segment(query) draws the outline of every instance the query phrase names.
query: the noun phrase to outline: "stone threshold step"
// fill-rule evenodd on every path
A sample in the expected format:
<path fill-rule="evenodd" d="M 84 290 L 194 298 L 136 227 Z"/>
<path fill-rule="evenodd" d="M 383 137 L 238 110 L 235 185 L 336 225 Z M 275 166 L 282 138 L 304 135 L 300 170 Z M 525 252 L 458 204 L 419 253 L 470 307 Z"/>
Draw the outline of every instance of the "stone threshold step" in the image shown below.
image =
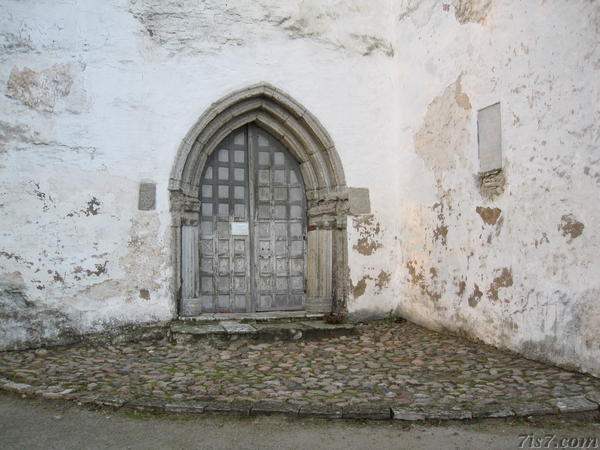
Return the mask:
<path fill-rule="evenodd" d="M 355 334 L 357 329 L 355 324 L 329 324 L 319 320 L 262 322 L 245 322 L 233 320 L 222 320 L 211 323 L 177 322 L 173 322 L 169 327 L 171 339 L 181 343 L 202 338 L 230 338 L 245 337 L 262 341 L 285 340 L 316 339 L 346 335 Z"/>
<path fill-rule="evenodd" d="M 196 316 L 181 317 L 177 320 L 180 322 L 209 322 L 229 321 L 252 322 L 261 322 L 265 321 L 269 322 L 280 321 L 286 322 L 293 321 L 320 320 L 324 318 L 324 313 L 309 313 L 305 311 L 276 311 L 274 312 L 240 313 L 207 313 Z"/>

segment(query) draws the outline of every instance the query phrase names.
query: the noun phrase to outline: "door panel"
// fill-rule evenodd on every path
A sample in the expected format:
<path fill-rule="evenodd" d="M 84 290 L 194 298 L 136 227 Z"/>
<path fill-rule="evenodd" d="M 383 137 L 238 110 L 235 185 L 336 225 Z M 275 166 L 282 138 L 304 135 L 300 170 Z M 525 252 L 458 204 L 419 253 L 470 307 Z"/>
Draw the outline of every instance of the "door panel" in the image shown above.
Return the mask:
<path fill-rule="evenodd" d="M 304 300 L 305 234 L 305 197 L 298 164 L 277 140 L 261 129 L 251 126 L 250 142 L 256 175 L 255 181 L 256 217 L 254 223 L 254 232 L 257 237 L 257 250 L 255 254 L 255 265 L 260 270 L 255 297 L 258 301 L 256 311 L 302 309 Z"/>
<path fill-rule="evenodd" d="M 195 298 L 182 300 L 182 315 L 193 315 L 202 312 L 247 312 L 277 310 L 298 310 L 304 307 L 305 269 L 306 199 L 298 164 L 278 141 L 257 126 L 249 125 L 235 131 L 220 143 L 206 163 L 200 187 L 200 222 L 197 233 L 199 255 L 196 265 L 198 272 Z"/>
<path fill-rule="evenodd" d="M 232 223 L 248 221 L 249 213 L 247 139 L 245 130 L 241 129 L 234 132 L 223 141 L 207 161 L 200 188 L 201 213 L 200 222 L 200 291 L 202 312 L 246 312 L 250 305 L 250 241 L 250 235 L 237 235 L 232 233 Z"/>

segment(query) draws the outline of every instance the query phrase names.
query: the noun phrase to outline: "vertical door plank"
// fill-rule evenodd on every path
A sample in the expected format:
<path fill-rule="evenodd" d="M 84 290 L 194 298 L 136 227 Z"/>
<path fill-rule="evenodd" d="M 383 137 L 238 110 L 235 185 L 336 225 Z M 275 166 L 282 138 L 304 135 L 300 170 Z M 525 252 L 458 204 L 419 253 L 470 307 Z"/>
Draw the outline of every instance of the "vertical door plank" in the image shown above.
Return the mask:
<path fill-rule="evenodd" d="M 193 301 L 198 297 L 199 287 L 199 275 L 198 268 L 199 264 L 198 257 L 198 226 L 183 226 L 181 232 L 181 248 L 182 260 L 181 264 L 182 284 L 182 309 L 181 313 L 184 315 L 196 315 L 200 313 L 200 305 Z"/>

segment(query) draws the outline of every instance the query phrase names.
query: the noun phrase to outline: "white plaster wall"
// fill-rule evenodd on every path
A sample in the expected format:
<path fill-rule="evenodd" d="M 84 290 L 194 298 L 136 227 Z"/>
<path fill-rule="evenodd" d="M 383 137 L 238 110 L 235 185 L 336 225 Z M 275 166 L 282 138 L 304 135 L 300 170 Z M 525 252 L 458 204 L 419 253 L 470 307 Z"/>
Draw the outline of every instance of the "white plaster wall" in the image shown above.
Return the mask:
<path fill-rule="evenodd" d="M 388 0 L 365 6 L 362 2 L 312 1 L 293 2 L 251 1 L 221 2 L 122 1 L 5 1 L 0 6 L 0 88 L 0 189 L 2 314 L 0 330 L 0 347 L 8 348 L 60 338 L 63 334 L 98 331 L 122 324 L 167 320 L 175 314 L 174 293 L 170 292 L 171 268 L 170 220 L 167 185 L 177 148 L 188 130 L 210 104 L 232 91 L 264 80 L 286 91 L 318 117 L 334 139 L 350 186 L 370 186 L 374 211 L 383 211 L 396 202 L 396 189 L 389 186 L 395 170 L 395 134 L 390 122 L 396 107 L 392 25 Z M 149 181 L 157 183 L 157 210 L 137 211 L 138 184 Z M 382 214 L 381 220 L 393 223 L 393 214 Z"/>
<path fill-rule="evenodd" d="M 406 2 L 395 25 L 399 116 L 399 156 L 398 248 L 389 288 L 395 293 L 397 313 L 431 328 L 445 329 L 538 358 L 600 374 L 600 278 L 600 239 L 597 232 L 600 218 L 596 200 L 599 196 L 598 158 L 600 86 L 598 82 L 600 9 L 597 1 L 546 1 Z M 478 189 L 477 110 L 501 101 L 503 159 L 506 182 L 504 193 L 491 201 L 483 198 Z M 477 208 L 502 211 L 494 224 L 485 223 Z M 369 266 L 377 258 L 376 253 L 352 266 Z M 368 308 L 367 299 L 357 301 Z"/>
<path fill-rule="evenodd" d="M 10 348 L 60 337 L 62 333 L 86 333 L 124 324 L 167 320 L 174 315 L 167 181 L 177 148 L 190 127 L 210 103 L 230 92 L 264 80 L 284 90 L 310 110 L 331 134 L 343 164 L 348 186 L 369 188 L 372 214 L 349 219 L 350 296 L 347 309 L 356 317 L 397 313 L 429 327 L 462 333 L 495 345 L 599 374 L 598 310 L 598 220 L 598 130 L 599 6 L 592 1 L 392 0 L 205 1 L 132 0 L 94 1 L 6 1 L 0 7 L 0 348 Z M 478 187 L 476 110 L 501 101 L 505 191 L 494 200 L 484 200 Z M 157 182 L 157 208 L 153 211 L 137 211 L 137 188 L 145 181 Z M 495 224 L 485 223 L 476 208 L 501 209 Z"/>

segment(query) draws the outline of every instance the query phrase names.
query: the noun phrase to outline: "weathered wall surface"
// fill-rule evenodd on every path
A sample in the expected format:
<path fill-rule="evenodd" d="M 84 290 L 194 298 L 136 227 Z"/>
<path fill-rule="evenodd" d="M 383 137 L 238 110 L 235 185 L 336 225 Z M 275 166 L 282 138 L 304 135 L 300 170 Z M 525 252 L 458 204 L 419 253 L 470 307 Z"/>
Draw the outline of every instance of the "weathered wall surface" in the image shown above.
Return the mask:
<path fill-rule="evenodd" d="M 192 1 L 117 0 L 105 2 L 5 1 L 0 6 L 0 342 L 0 349 L 60 340 L 67 335 L 109 329 L 117 325 L 170 320 L 175 312 L 171 259 L 172 249 L 167 185 L 177 149 L 189 128 L 212 102 L 235 90 L 264 80 L 286 91 L 312 111 L 332 135 L 345 168 L 349 186 L 367 186 L 378 196 L 372 206 L 378 211 L 395 202 L 397 194 L 386 179 L 393 179 L 395 138 L 389 123 L 396 106 L 392 17 L 387 13 L 392 2 L 380 1 L 367 7 L 363 2 L 316 1 L 288 2 L 262 1 Z M 138 212 L 138 185 L 143 182 L 157 183 L 156 210 Z M 363 169 L 365 162 L 385 176 L 375 183 Z"/>
<path fill-rule="evenodd" d="M 264 80 L 284 90 L 308 108 L 332 135 L 350 187 L 369 187 L 372 214 L 348 220 L 350 311 L 356 317 L 400 314 L 426 326 L 465 334 L 499 346 L 600 374 L 598 255 L 599 251 L 597 198 L 600 180 L 598 165 L 598 87 L 600 7 L 594 1 L 380 0 L 376 2 L 303 0 L 284 2 L 269 0 L 203 1 L 113 0 L 85 5 L 74 1 L 4 1 L 0 11 L 0 348 L 11 348 L 126 324 L 168 320 L 175 312 L 172 278 L 168 176 L 178 147 L 187 130 L 212 102 L 232 91 Z M 477 110 L 501 102 L 503 171 L 484 185 L 478 176 Z M 137 211 L 137 189 L 141 182 L 157 183 L 156 210 Z"/>
<path fill-rule="evenodd" d="M 387 286 L 397 294 L 395 312 L 431 328 L 450 330 L 539 359 L 546 359 L 600 375 L 600 278 L 600 239 L 595 231 L 600 224 L 598 163 L 600 86 L 598 82 L 600 5 L 589 1 L 557 1 L 499 2 L 489 1 L 405 2 L 395 24 L 399 117 L 399 202 L 397 206 L 398 226 L 380 233 L 397 236 L 397 256 Z M 501 101 L 503 169 L 494 186 L 481 186 L 478 161 L 477 110 Z M 371 226 L 369 253 L 352 267 L 357 308 L 373 308 L 371 299 L 381 295 L 377 275 L 378 227 Z M 364 226 L 360 225 L 354 238 L 358 243 Z"/>

